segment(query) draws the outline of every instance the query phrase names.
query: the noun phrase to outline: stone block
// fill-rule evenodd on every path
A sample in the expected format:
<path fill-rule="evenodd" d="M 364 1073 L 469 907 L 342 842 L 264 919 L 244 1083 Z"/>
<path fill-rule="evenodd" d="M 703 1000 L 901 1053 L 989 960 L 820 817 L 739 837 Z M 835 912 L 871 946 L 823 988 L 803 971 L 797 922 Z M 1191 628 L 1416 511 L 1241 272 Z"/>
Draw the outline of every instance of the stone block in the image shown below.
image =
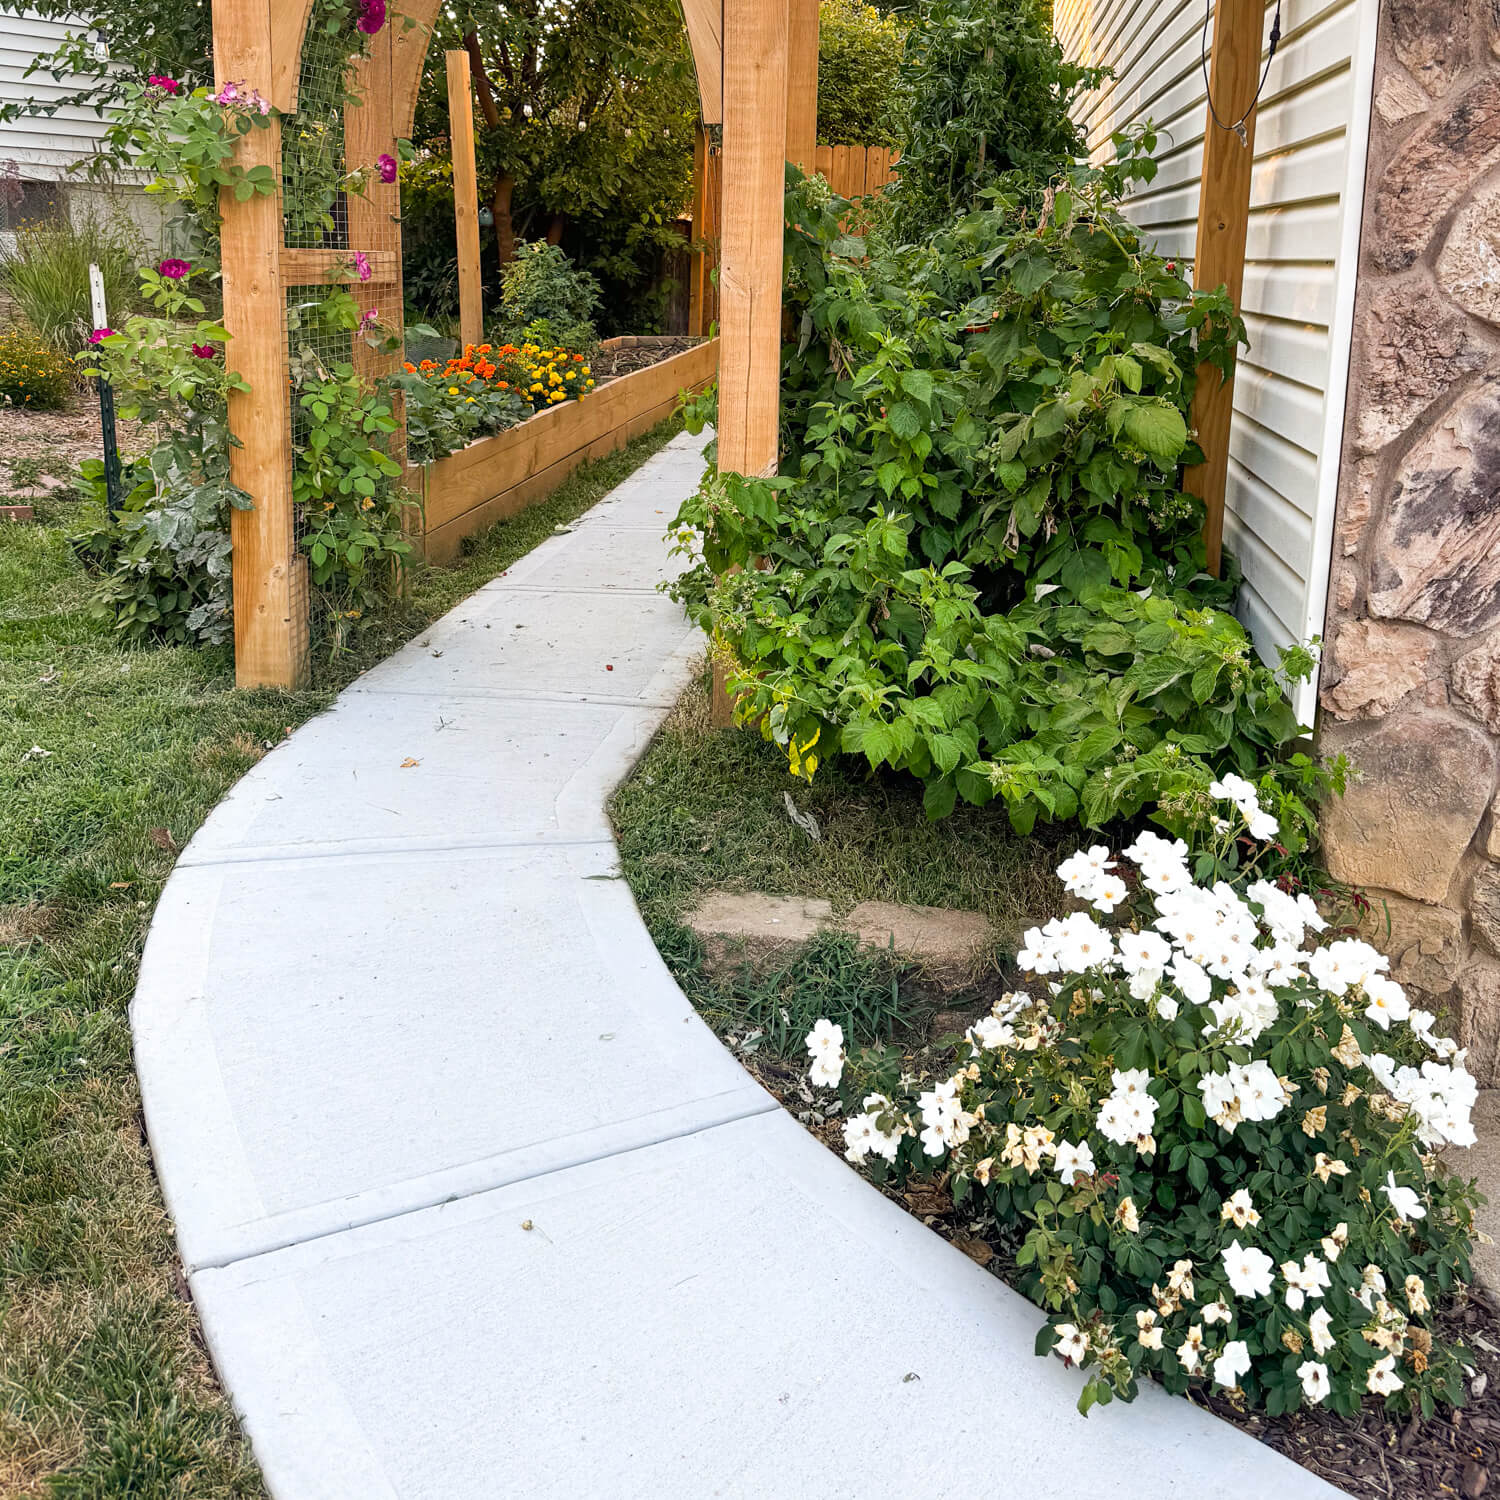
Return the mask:
<path fill-rule="evenodd" d="M 1433 290 L 1422 282 L 1381 287 L 1370 299 L 1358 342 L 1363 374 L 1355 440 L 1364 449 L 1373 452 L 1405 434 L 1423 414 L 1467 376 L 1485 367 L 1490 355 L 1467 320 L 1442 302 Z M 1355 484 L 1373 486 L 1374 472 L 1361 470 Z"/>
<path fill-rule="evenodd" d="M 1452 909 L 1413 901 L 1385 892 L 1369 892 L 1373 905 L 1359 923 L 1359 936 L 1390 956 L 1392 976 L 1405 986 L 1433 999 L 1448 994 L 1458 979 L 1464 952 L 1461 915 Z"/>
<path fill-rule="evenodd" d="M 1468 1066 L 1482 1087 L 1494 1087 L 1500 1080 L 1500 965 L 1474 955 L 1465 965 L 1459 982 L 1460 1016 L 1459 1040 L 1469 1051 Z"/>
<path fill-rule="evenodd" d="M 1500 324 L 1500 188 L 1491 187 L 1461 209 L 1445 241 L 1436 264 L 1437 277 L 1445 292 L 1466 311 L 1492 324 Z"/>
<path fill-rule="evenodd" d="M 1469 18 L 1466 6 L 1461 4 L 1433 4 L 1431 0 L 1387 0 L 1386 12 L 1393 48 L 1397 56 L 1430 96 L 1440 98 L 1447 93 L 1467 59 L 1469 44 Z"/>
<path fill-rule="evenodd" d="M 1333 642 L 1333 663 L 1338 680 L 1321 694 L 1324 704 L 1341 719 L 1382 717 L 1390 712 L 1407 694 L 1422 685 L 1432 671 L 1432 647 L 1422 631 L 1367 620 L 1342 623 Z"/>
<path fill-rule="evenodd" d="M 1468 908 L 1474 937 L 1489 953 L 1500 956 L 1500 865 L 1486 864 L 1476 874 L 1470 889 Z"/>
<path fill-rule="evenodd" d="M 1372 616 L 1412 621 L 1453 636 L 1467 637 L 1500 623 L 1500 492 L 1494 481 L 1500 469 L 1500 374 L 1492 374 L 1460 398 L 1408 454 L 1399 471 L 1377 533 L 1369 582 L 1369 608 Z"/>
<path fill-rule="evenodd" d="M 1388 125 L 1395 125 L 1428 111 L 1431 103 L 1429 97 L 1415 84 L 1403 74 L 1393 72 L 1383 80 L 1375 98 L 1375 108 L 1380 118 Z"/>
<path fill-rule="evenodd" d="M 1347 753 L 1361 777 L 1326 808 L 1321 824 L 1329 870 L 1337 879 L 1396 892 L 1425 902 L 1441 902 L 1488 805 L 1494 789 L 1495 746 L 1475 724 L 1423 707 L 1380 722 L 1373 730 L 1332 722 L 1320 736 L 1323 754 Z"/>
<path fill-rule="evenodd" d="M 1385 170 L 1369 209 L 1371 223 L 1380 227 L 1370 254 L 1377 269 L 1404 272 L 1419 259 L 1438 225 L 1476 181 L 1500 161 L 1500 78 L 1487 77 L 1463 94 L 1441 117 L 1426 124 L 1404 144 Z"/>
<path fill-rule="evenodd" d="M 1461 706 L 1471 712 L 1495 734 L 1500 734 L 1500 635 L 1492 635 L 1478 647 L 1458 659 L 1451 668 L 1451 679 L 1454 697 Z"/>

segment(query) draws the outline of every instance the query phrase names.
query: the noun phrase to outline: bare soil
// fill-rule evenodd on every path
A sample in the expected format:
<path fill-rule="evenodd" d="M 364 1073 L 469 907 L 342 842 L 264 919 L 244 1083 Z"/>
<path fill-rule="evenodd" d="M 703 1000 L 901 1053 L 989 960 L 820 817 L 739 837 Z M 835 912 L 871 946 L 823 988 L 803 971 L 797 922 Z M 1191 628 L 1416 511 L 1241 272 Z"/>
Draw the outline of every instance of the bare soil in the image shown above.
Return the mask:
<path fill-rule="evenodd" d="M 694 347 L 702 340 L 689 336 L 665 336 L 648 342 L 622 348 L 600 350 L 591 363 L 597 387 L 622 376 L 654 365 Z"/>

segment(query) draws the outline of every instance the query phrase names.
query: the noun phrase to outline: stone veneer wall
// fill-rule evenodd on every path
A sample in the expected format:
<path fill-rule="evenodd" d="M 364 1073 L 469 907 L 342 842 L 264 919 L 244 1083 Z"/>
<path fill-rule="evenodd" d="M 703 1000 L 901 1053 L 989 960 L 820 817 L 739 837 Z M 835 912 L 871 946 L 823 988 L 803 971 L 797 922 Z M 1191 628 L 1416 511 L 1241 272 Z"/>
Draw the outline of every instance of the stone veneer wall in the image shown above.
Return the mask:
<path fill-rule="evenodd" d="M 1321 690 L 1320 743 L 1325 752 L 1346 751 L 1363 775 L 1323 823 L 1329 869 L 1388 903 L 1392 931 L 1376 935 L 1391 954 L 1394 977 L 1458 1021 L 1482 1082 L 1500 1083 L 1500 477 L 1500 0 L 1380 0 L 1380 30 L 1351 367 Z"/>

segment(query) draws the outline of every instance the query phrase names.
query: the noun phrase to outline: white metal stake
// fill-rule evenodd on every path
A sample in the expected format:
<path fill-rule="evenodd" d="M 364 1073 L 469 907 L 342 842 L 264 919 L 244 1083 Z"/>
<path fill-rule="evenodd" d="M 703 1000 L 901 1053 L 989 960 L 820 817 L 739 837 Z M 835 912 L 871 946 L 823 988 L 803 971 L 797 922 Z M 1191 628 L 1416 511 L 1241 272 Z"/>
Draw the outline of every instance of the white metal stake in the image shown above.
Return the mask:
<path fill-rule="evenodd" d="M 121 503 L 122 477 L 117 441 L 113 394 L 109 382 L 100 375 L 97 382 L 99 391 L 104 472 L 108 513 L 112 516 L 118 513 Z M 106 329 L 108 316 L 103 275 L 98 264 L 89 264 L 89 281 L 92 319 L 95 330 Z"/>

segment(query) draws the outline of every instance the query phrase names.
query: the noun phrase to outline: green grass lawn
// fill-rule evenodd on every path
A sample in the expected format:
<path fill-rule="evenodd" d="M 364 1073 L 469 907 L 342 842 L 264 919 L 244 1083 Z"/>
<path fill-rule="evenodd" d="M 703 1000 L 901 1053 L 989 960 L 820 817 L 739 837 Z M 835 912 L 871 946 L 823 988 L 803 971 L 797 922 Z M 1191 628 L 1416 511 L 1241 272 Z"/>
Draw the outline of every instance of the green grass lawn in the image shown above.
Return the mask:
<path fill-rule="evenodd" d="M 925 817 L 920 785 L 908 777 L 869 774 L 853 757 L 829 757 L 809 784 L 789 777 L 785 752 L 753 732 L 710 729 L 706 676 L 685 696 L 611 806 L 627 879 L 663 956 L 705 1019 L 726 1037 L 763 1031 L 765 1048 L 795 1058 L 811 1022 L 821 1015 L 841 1020 L 848 1035 L 867 1042 L 914 1036 L 935 1010 L 968 1003 L 968 996 L 935 997 L 918 975 L 838 934 L 822 935 L 800 952 L 764 962 L 705 970 L 703 948 L 681 920 L 710 890 L 747 891 L 828 899 L 839 918 L 866 900 L 980 911 L 993 924 L 993 966 L 1003 971 L 1024 928 L 1062 909 L 1055 875 L 1060 843 L 1077 844 L 1076 827 L 1017 837 L 998 802 L 985 809 L 963 807 L 936 824 Z M 792 820 L 784 803 L 789 793 L 798 812 L 815 817 L 821 837 L 815 841 Z M 1003 974 L 978 975 L 972 1005 L 980 1010 Z"/>
<path fill-rule="evenodd" d="M 72 559 L 63 536 L 69 503 L 44 502 L 37 524 L 0 527 L 0 1496 L 214 1500 L 264 1494 L 255 1466 L 204 1351 L 146 1146 L 126 1018 L 151 912 L 179 850 L 225 791 L 265 750 L 327 704 L 342 686 L 594 503 L 669 439 L 676 427 L 666 425 L 579 472 L 546 502 L 487 533 L 456 568 L 418 573 L 406 605 L 364 629 L 350 651 L 316 655 L 313 687 L 301 693 L 236 692 L 227 651 L 124 648 L 86 613 L 90 582 Z"/>

